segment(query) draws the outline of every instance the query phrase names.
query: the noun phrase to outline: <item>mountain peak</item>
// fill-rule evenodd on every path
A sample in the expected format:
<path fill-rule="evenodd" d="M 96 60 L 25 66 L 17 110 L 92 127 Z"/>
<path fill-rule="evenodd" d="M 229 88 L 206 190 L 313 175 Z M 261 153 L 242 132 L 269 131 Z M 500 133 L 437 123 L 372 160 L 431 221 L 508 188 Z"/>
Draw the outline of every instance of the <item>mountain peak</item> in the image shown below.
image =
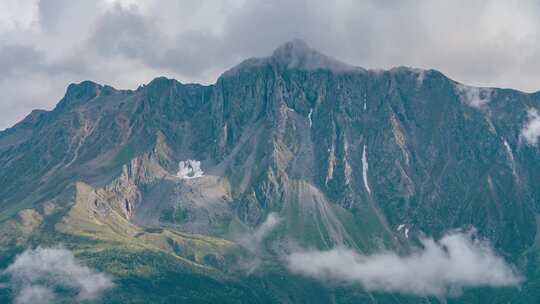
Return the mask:
<path fill-rule="evenodd" d="M 356 68 L 340 61 L 325 55 L 310 47 L 304 40 L 298 39 L 294 39 L 283 44 L 273 51 L 271 58 L 279 64 L 284 65 L 289 68 L 297 68 L 309 70 L 326 69 L 336 72 L 341 71 L 346 71 L 355 69 Z"/>
<path fill-rule="evenodd" d="M 151 86 L 152 85 L 157 86 L 165 84 L 176 83 L 177 81 L 177 80 L 165 77 L 166 76 L 160 76 L 155 78 L 147 85 Z"/>
<path fill-rule="evenodd" d="M 79 83 L 71 83 L 68 87 L 64 96 L 55 109 L 64 109 L 72 107 L 76 104 L 90 100 L 98 96 L 103 88 L 103 86 L 92 81 L 86 80 Z"/>
<path fill-rule="evenodd" d="M 103 86 L 100 85 L 92 81 L 86 80 L 79 83 L 71 83 L 68 87 L 66 91 L 65 97 L 73 99 L 78 99 L 85 96 L 93 96 L 97 95 Z"/>
<path fill-rule="evenodd" d="M 273 57 L 294 56 L 298 56 L 305 55 L 309 53 L 314 53 L 312 52 L 319 53 L 311 48 L 304 40 L 300 39 L 294 39 L 284 43 L 274 50 Z"/>
<path fill-rule="evenodd" d="M 238 65 L 225 72 L 224 75 L 230 75 L 246 68 L 257 66 L 261 66 L 269 64 L 287 68 L 288 69 L 297 69 L 310 71 L 317 70 L 328 70 L 332 72 L 345 72 L 361 70 L 361 68 L 349 65 L 319 52 L 308 45 L 304 40 L 298 39 L 293 39 L 281 45 L 273 51 L 272 55 L 268 57 L 247 59 Z"/>

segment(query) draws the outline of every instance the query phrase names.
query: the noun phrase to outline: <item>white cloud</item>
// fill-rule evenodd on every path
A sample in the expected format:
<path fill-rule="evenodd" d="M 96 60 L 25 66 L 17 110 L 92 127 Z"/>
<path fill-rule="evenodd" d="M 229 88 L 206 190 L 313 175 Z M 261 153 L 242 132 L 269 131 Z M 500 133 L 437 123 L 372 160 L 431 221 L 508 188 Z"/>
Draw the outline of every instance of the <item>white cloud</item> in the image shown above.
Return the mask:
<path fill-rule="evenodd" d="M 255 230 L 251 236 L 251 243 L 258 245 L 259 245 L 268 237 L 270 233 L 274 230 L 281 220 L 277 214 L 277 213 L 273 212 L 269 214 L 268 215 L 265 221 L 256 229 Z"/>
<path fill-rule="evenodd" d="M 264 222 L 252 231 L 244 234 L 237 238 L 239 243 L 247 249 L 254 253 L 255 253 L 261 250 L 263 242 L 269 235 L 277 226 L 281 220 L 275 211 L 267 215 L 267 217 Z"/>
<path fill-rule="evenodd" d="M 303 0 L 295 1 L 229 0 L 225 1 L 117 0 L 82 1 L 56 0 L 2 0 L 0 4 L 0 50 L 15 46 L 35 50 L 36 59 L 25 58 L 31 52 L 20 52 L 20 58 L 0 51 L 0 71 L 10 70 L 8 78 L 0 76 L 0 88 L 10 87 L 17 89 L 15 93 L 5 97 L 0 104 L 0 129 L 11 126 L 29 113 L 28 107 L 51 109 L 63 94 L 68 84 L 88 79 L 121 88 L 135 88 L 157 76 L 174 77 L 183 82 L 213 83 L 218 75 L 248 57 L 269 55 L 278 45 L 293 38 L 302 38 L 315 49 L 344 62 L 369 68 L 388 68 L 401 65 L 437 69 L 464 83 L 482 86 L 502 86 L 534 91 L 538 90 L 540 70 L 540 42 L 537 38 L 540 27 L 540 7 L 534 0 L 514 1 L 477 0 L 473 1 L 458 0 L 444 3 L 422 0 L 412 3 L 381 1 L 327 1 Z M 17 88 L 41 84 L 27 79 L 46 79 L 46 89 L 28 92 Z"/>
<path fill-rule="evenodd" d="M 463 103 L 475 108 L 480 108 L 486 105 L 491 101 L 492 89 L 488 88 L 483 88 L 468 86 L 460 84 L 456 84 L 456 89 Z"/>
<path fill-rule="evenodd" d="M 15 304 L 33 304 L 38 303 L 42 304 L 49 303 L 53 303 L 55 296 L 53 291 L 51 288 L 40 285 L 27 285 L 22 287 L 17 296 L 15 300 Z"/>
<path fill-rule="evenodd" d="M 264 254 L 264 242 L 281 221 L 281 219 L 274 211 L 267 216 L 264 222 L 252 231 L 243 233 L 235 238 L 240 245 L 249 251 L 251 255 L 239 261 L 239 267 L 245 272 L 250 273 L 257 269 L 261 265 L 262 257 Z"/>
<path fill-rule="evenodd" d="M 0 32 L 8 30 L 25 30 L 33 27 L 37 25 L 39 21 L 38 10 L 38 0 L 2 0 L 0 3 Z"/>
<path fill-rule="evenodd" d="M 25 251 L 16 257 L 15 261 L 4 271 L 10 278 L 10 284 L 15 293 L 15 302 L 23 304 L 30 303 L 52 303 L 55 298 L 54 290 L 57 288 L 67 288 L 75 291 L 77 295 L 77 301 L 94 300 L 98 299 L 104 291 L 114 286 L 111 278 L 107 275 L 95 271 L 81 264 L 74 256 L 71 251 L 59 247 L 55 248 L 39 248 Z"/>
<path fill-rule="evenodd" d="M 304 251 L 292 253 L 288 258 L 289 269 L 293 272 L 325 281 L 360 284 L 364 288 L 370 291 L 393 292 L 425 296 L 457 296 L 463 288 L 487 286 L 492 287 L 501 287 L 516 286 L 520 284 L 521 278 L 511 266 L 507 265 L 503 259 L 497 256 L 488 244 L 474 239 L 471 233 L 451 233 L 444 236 L 438 242 L 427 238 L 422 240 L 423 249 L 419 249 L 403 257 L 392 252 L 382 252 L 371 255 L 362 255 L 352 250 L 341 247 L 326 251 Z"/>
<path fill-rule="evenodd" d="M 524 137 L 528 144 L 533 145 L 533 146 L 538 144 L 540 136 L 540 114 L 538 110 L 533 108 L 528 111 L 528 120 L 526 124 L 522 130 L 522 136 Z"/>
<path fill-rule="evenodd" d="M 139 0 L 104 0 L 104 3 L 107 5 L 113 6 L 118 5 L 122 7 L 130 8 L 131 7 L 143 5 L 149 1 Z"/>

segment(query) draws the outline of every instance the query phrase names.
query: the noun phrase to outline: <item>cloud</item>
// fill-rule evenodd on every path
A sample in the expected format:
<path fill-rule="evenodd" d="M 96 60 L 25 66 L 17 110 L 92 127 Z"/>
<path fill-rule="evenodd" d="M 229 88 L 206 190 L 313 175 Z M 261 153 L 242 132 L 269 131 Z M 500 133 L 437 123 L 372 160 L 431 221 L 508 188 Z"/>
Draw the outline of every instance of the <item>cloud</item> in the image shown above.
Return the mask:
<path fill-rule="evenodd" d="M 17 75 L 24 75 L 27 71 L 32 71 L 41 67 L 43 58 L 43 53 L 31 46 L 15 45 L 7 45 L 3 46 L 0 46 L 0 65 L 3 69 L 0 78 L 4 78 L 13 77 Z"/>
<path fill-rule="evenodd" d="M 526 124 L 523 128 L 521 133 L 527 142 L 529 144 L 533 146 L 538 144 L 540 136 L 540 114 L 538 110 L 533 108 L 528 111 L 528 120 Z"/>
<path fill-rule="evenodd" d="M 253 244 L 260 245 L 267 237 L 270 233 L 274 230 L 281 220 L 277 214 L 277 213 L 273 212 L 269 214 L 268 215 L 266 219 L 253 233 L 250 238 L 252 242 L 251 243 Z"/>
<path fill-rule="evenodd" d="M 25 304 L 38 303 L 42 304 L 47 303 L 53 303 L 55 297 L 54 293 L 52 289 L 41 285 L 28 285 L 22 287 L 17 296 L 15 300 L 15 304 Z"/>
<path fill-rule="evenodd" d="M 242 234 L 241 236 L 237 237 L 238 242 L 244 247 L 254 253 L 258 253 L 262 249 L 264 240 L 268 237 L 271 232 L 277 227 L 281 220 L 275 211 L 271 213 L 269 213 L 265 221 L 254 230 L 250 232 Z"/>
<path fill-rule="evenodd" d="M 511 266 L 507 265 L 503 259 L 497 256 L 488 244 L 474 239 L 472 233 L 460 233 L 456 232 L 445 235 L 438 242 L 431 239 L 421 239 L 423 247 L 403 257 L 392 252 L 382 252 L 371 255 L 362 255 L 352 250 L 340 247 L 327 251 L 302 251 L 293 253 L 287 258 L 289 268 L 292 272 L 319 279 L 328 282 L 335 282 L 359 284 L 368 291 L 394 292 L 424 296 L 458 296 L 463 288 L 482 287 L 507 287 L 519 285 L 522 279 Z"/>
<path fill-rule="evenodd" d="M 0 32 L 4 30 L 25 29 L 29 28 L 35 25 L 39 20 L 37 12 L 38 10 L 38 0 L 4 0 L 0 2 Z"/>
<path fill-rule="evenodd" d="M 15 261 L 3 272 L 10 277 L 10 284 L 15 296 L 15 302 L 20 304 L 33 303 L 53 303 L 56 297 L 55 290 L 59 288 L 73 290 L 76 294 L 77 301 L 90 301 L 98 299 L 104 291 L 113 287 L 114 285 L 111 278 L 107 275 L 95 271 L 81 264 L 69 250 L 58 247 L 52 248 L 39 248 L 25 251 L 16 257 Z"/>
<path fill-rule="evenodd" d="M 273 212 L 267 215 L 267 217 L 264 222 L 252 231 L 243 233 L 234 238 L 240 245 L 250 252 L 250 256 L 240 260 L 239 265 L 240 269 L 250 273 L 257 269 L 261 264 L 264 253 L 264 242 L 281 221 L 277 213 Z"/>
<path fill-rule="evenodd" d="M 483 88 L 468 86 L 460 84 L 456 84 L 456 89 L 463 103 L 475 108 L 481 108 L 487 104 L 491 101 L 492 89 L 488 88 Z"/>
<path fill-rule="evenodd" d="M 86 1 L 51 0 L 7 0 L 0 3 L 0 70 L 9 72 L 0 77 L 0 93 L 5 89 L 38 86 L 41 90 L 12 89 L 0 104 L 0 129 L 8 127 L 28 114 L 30 108 L 51 109 L 62 96 L 68 84 L 88 79 L 121 88 L 135 88 L 157 76 L 173 77 L 183 82 L 213 83 L 220 74 L 246 58 L 268 56 L 279 45 L 294 38 L 304 39 L 313 48 L 349 64 L 370 68 L 388 68 L 401 65 L 437 69 L 464 83 L 480 86 L 501 86 L 533 91 L 538 90 L 540 70 L 540 40 L 536 39 L 540 26 L 540 5 L 535 1 L 458 0 L 444 3 L 422 0 L 410 3 L 371 0 L 367 1 L 279 0 L 274 1 L 252 0 L 197 1 L 153 0 L 108 0 Z M 15 47 L 22 47 L 21 52 L 12 52 Z"/>

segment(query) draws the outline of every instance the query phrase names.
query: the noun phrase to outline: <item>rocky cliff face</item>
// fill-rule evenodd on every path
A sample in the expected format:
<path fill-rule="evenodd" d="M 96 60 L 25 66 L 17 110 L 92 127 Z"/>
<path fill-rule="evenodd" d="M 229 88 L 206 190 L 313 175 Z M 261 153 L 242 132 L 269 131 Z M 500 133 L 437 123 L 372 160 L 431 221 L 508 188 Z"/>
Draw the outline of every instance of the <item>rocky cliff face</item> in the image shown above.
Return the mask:
<path fill-rule="evenodd" d="M 170 224 L 206 233 L 219 226 L 222 234 L 233 221 L 249 226 L 261 223 L 269 212 L 278 212 L 291 221 L 291 236 L 299 230 L 297 217 L 307 218 L 303 225 L 324 227 L 312 241 L 319 245 L 346 242 L 359 246 L 369 238 L 393 240 L 399 225 L 406 225 L 409 237 L 423 233 L 437 235 L 451 228 L 475 226 L 505 252 L 517 254 L 532 244 L 535 234 L 534 216 L 540 201 L 538 145 L 527 144 L 522 135 L 530 110 L 540 108 L 537 96 L 512 90 L 468 87 L 451 80 L 437 71 L 398 68 L 387 71 L 369 71 L 348 66 L 316 52 L 300 41 L 292 41 L 277 49 L 271 57 L 248 60 L 227 72 L 212 86 L 187 85 L 161 77 L 134 91 L 120 91 L 90 82 L 70 85 L 65 96 L 52 112 L 35 111 L 20 123 L 0 134 L 0 167 L 2 211 L 34 206 L 59 194 L 70 183 L 81 181 L 97 186 L 106 185 L 120 176 L 127 181 L 130 174 L 138 194 L 123 201 L 125 216 L 143 225 L 157 226 Z M 175 177 L 179 161 L 190 159 L 201 161 L 204 177 L 189 180 Z M 370 236 L 360 232 L 365 221 L 372 221 Z"/>
<path fill-rule="evenodd" d="M 367 70 L 349 66 L 316 52 L 299 40 L 280 46 L 271 57 L 247 60 L 221 76 L 215 85 L 182 84 L 174 80 L 158 78 L 134 91 L 122 91 L 90 82 L 70 85 L 65 96 L 53 111 L 33 111 L 25 120 L 0 134 L 0 201 L 2 220 L 10 219 L 23 209 L 43 210 L 51 200 L 69 210 L 71 201 L 57 199 L 78 181 L 102 190 L 94 193 L 121 217 L 141 227 L 162 228 L 207 234 L 227 238 L 261 224 L 270 212 L 277 212 L 283 220 L 283 228 L 275 233 L 274 238 L 322 248 L 345 244 L 366 252 L 382 247 L 404 250 L 422 234 L 437 236 L 450 229 L 474 226 L 504 254 L 516 257 L 532 245 L 536 234 L 535 215 L 540 207 L 540 152 L 538 143 L 523 134 L 533 111 L 540 111 L 540 96 L 507 89 L 470 87 L 453 81 L 437 71 L 400 68 L 383 71 Z M 193 178 L 178 173 L 179 162 L 199 161 L 202 173 Z"/>
<path fill-rule="evenodd" d="M 533 214 L 539 203 L 538 147 L 527 143 L 521 135 L 529 109 L 538 108 L 538 101 L 534 96 L 510 90 L 467 87 L 451 80 L 438 72 L 398 68 L 387 71 L 365 71 L 360 69 L 310 68 L 310 64 L 298 65 L 304 58 L 274 56 L 257 62 L 246 62 L 222 77 L 216 86 L 224 96 L 217 104 L 226 108 L 222 112 L 233 113 L 229 121 L 240 121 L 239 126 L 226 122 L 220 124 L 227 127 L 232 143 L 246 133 L 241 125 L 261 125 L 266 134 L 257 136 L 267 147 L 263 149 L 266 157 L 259 157 L 267 167 L 263 181 L 251 185 L 254 195 L 243 196 L 239 207 L 246 221 L 256 221 L 268 207 L 280 210 L 287 199 L 287 187 L 297 181 L 308 183 L 320 191 L 331 204 L 357 215 L 374 214 L 384 229 L 390 232 L 400 225 L 407 225 L 411 235 L 422 232 L 437 234 L 448 229 L 473 225 L 508 252 L 520 251 L 532 244 L 535 224 Z M 249 118 L 232 108 L 246 108 Z M 284 49 L 299 47 L 285 44 Z"/>

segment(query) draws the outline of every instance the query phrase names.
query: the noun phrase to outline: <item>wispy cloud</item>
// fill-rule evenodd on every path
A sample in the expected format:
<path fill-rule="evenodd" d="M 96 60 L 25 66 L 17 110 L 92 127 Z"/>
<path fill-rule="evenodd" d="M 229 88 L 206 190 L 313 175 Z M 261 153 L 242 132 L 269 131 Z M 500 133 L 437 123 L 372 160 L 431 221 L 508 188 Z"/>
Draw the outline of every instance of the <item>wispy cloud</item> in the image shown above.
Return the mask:
<path fill-rule="evenodd" d="M 13 290 L 15 295 L 15 303 L 23 304 L 30 303 L 53 303 L 56 297 L 55 290 L 61 288 L 72 290 L 76 293 L 76 301 L 92 301 L 98 299 L 104 291 L 114 286 L 111 278 L 107 275 L 95 271 L 81 264 L 74 256 L 72 252 L 66 249 L 58 247 L 52 248 L 43 248 L 39 247 L 33 250 L 28 250 L 17 256 L 14 262 L 3 272 L 10 277 L 10 286 Z"/>
<path fill-rule="evenodd" d="M 456 89 L 463 103 L 475 108 L 480 108 L 484 106 L 489 103 L 491 99 L 492 89 L 488 88 L 484 88 L 468 86 L 460 84 L 456 84 Z"/>
<path fill-rule="evenodd" d="M 535 109 L 533 108 L 528 111 L 528 120 L 526 124 L 522 130 L 522 136 L 526 139 L 527 143 L 534 146 L 534 145 L 538 144 L 540 136 L 540 113 Z"/>
<path fill-rule="evenodd" d="M 251 232 L 242 234 L 241 236 L 237 238 L 239 243 L 244 247 L 254 253 L 260 251 L 262 247 L 263 242 L 279 223 L 281 220 L 275 211 L 267 215 L 267 219 L 259 226 Z"/>
<path fill-rule="evenodd" d="M 460 294 L 463 288 L 484 286 L 495 287 L 518 286 L 522 279 L 520 275 L 500 257 L 495 254 L 489 244 L 474 239 L 472 233 L 460 233 L 456 232 L 445 235 L 438 241 L 426 238 L 421 240 L 423 248 L 415 251 L 408 255 L 401 256 L 393 252 L 382 252 L 371 255 L 362 255 L 352 250 L 341 247 L 326 251 L 304 251 L 292 253 L 288 258 L 289 269 L 293 272 L 329 282 L 355 283 L 370 291 L 395 292 L 404 294 L 442 296 L 455 296 Z"/>
<path fill-rule="evenodd" d="M 251 232 L 246 232 L 235 238 L 239 244 L 250 252 L 251 256 L 246 259 L 241 261 L 241 268 L 248 272 L 252 272 L 260 266 L 262 256 L 264 252 L 264 242 L 273 230 L 277 227 L 281 220 L 277 213 L 273 212 L 267 215 L 267 217 L 264 222 Z"/>

